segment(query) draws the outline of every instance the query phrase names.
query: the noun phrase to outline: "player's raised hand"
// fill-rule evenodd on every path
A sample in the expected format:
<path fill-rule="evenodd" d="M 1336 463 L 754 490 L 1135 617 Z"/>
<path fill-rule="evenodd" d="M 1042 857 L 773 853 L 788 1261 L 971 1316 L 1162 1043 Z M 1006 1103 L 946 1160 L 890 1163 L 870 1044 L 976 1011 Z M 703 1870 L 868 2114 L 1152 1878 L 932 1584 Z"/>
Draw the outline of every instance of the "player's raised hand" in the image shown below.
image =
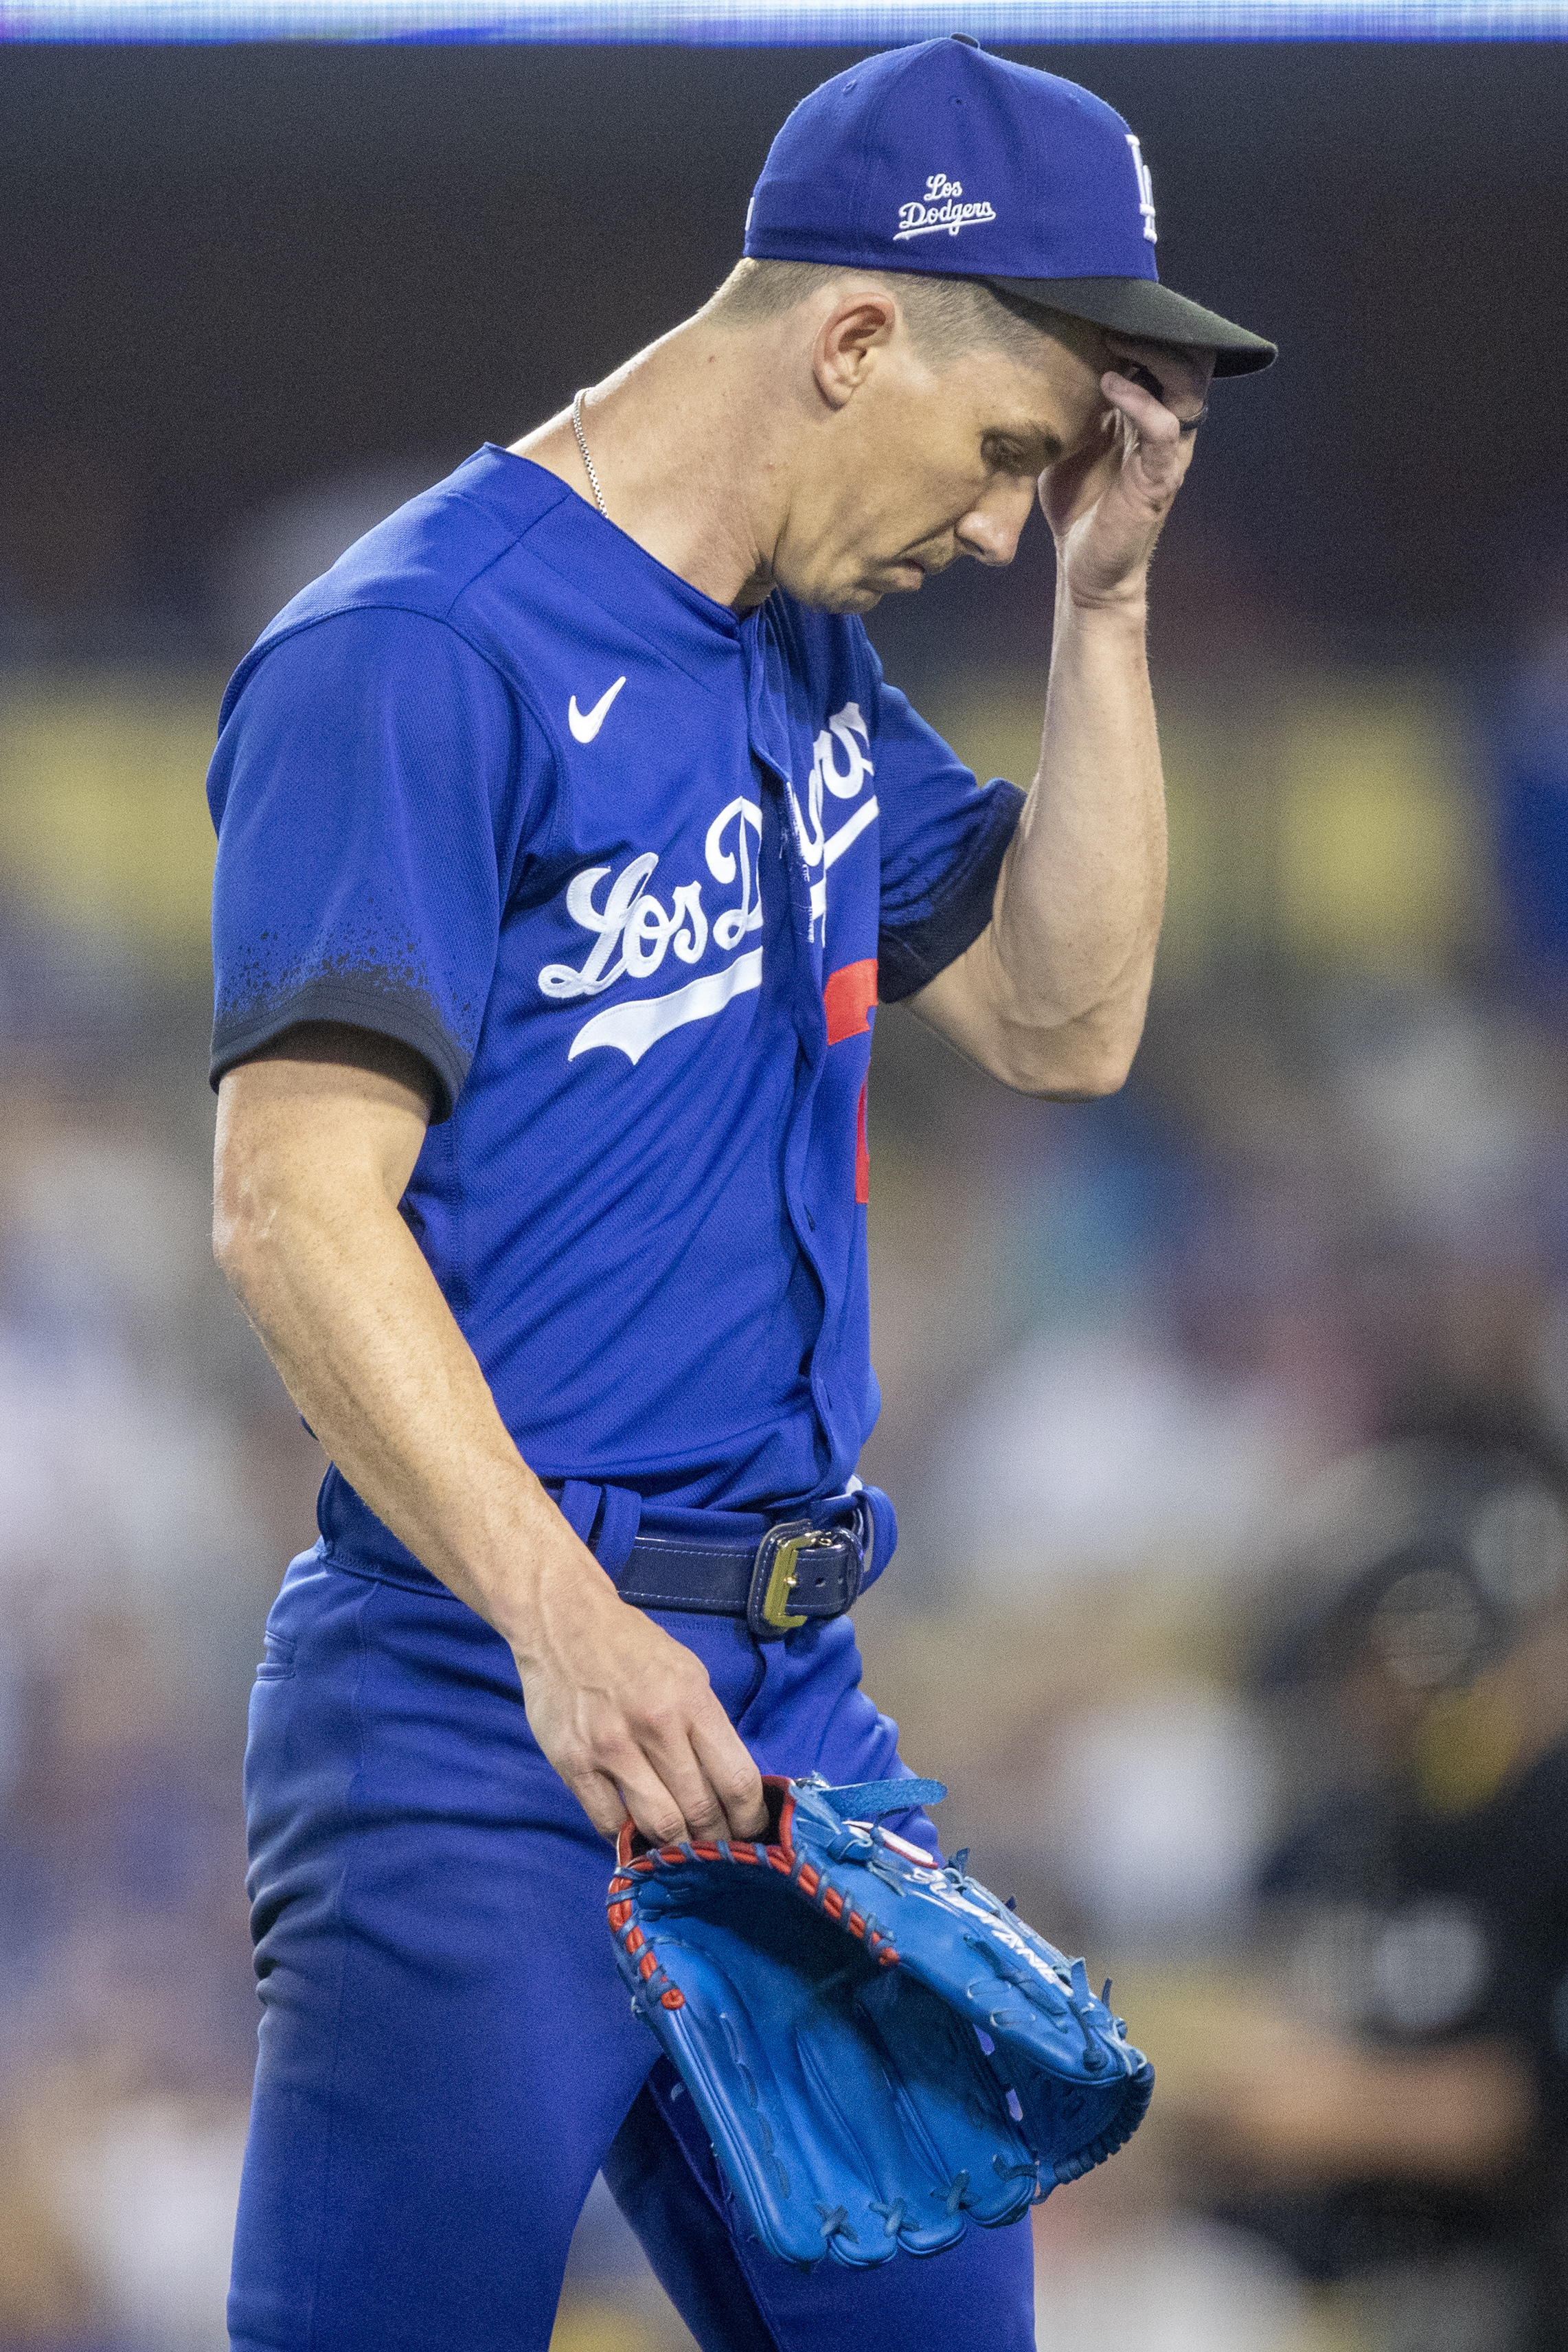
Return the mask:
<path fill-rule="evenodd" d="M 702 1662 L 642 1611 L 622 1601 L 590 1554 L 545 1570 L 536 1581 L 529 1632 L 513 1639 L 530 1727 L 542 1750 L 601 1833 L 613 1841 L 626 1815 L 656 1845 L 683 1840 L 749 1839 L 766 1825 L 760 1773 L 714 1693 Z"/>
<path fill-rule="evenodd" d="M 1081 608 L 1141 599 L 1152 551 L 1190 461 L 1213 368 L 1214 353 L 1112 336 L 1106 340 L 1113 364 L 1101 377 L 1101 390 L 1107 405 L 1099 435 L 1040 476 L 1040 502 L 1052 530 L 1070 594 Z"/>

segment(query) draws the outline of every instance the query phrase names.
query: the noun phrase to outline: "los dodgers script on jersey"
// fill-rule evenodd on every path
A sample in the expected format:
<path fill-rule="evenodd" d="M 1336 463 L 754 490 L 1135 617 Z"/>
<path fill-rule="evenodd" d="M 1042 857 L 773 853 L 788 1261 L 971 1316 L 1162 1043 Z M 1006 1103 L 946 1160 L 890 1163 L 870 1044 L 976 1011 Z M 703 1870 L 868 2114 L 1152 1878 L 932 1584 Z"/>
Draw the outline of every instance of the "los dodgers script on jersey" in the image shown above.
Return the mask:
<path fill-rule="evenodd" d="M 831 1492 L 850 1475 L 878 1407 L 867 1320 L 865 1092 L 874 1006 L 920 987 L 981 931 L 1022 796 L 1006 782 L 983 788 L 883 677 L 860 621 L 808 611 L 779 590 L 743 620 L 677 578 L 549 473 L 491 446 L 371 533 L 280 614 L 231 681 L 208 786 L 220 838 L 214 894 L 214 1078 L 302 1020 L 345 1022 L 395 1037 L 420 1052 L 436 1078 L 435 1113 L 402 1207 L 526 1460 L 543 1476 L 612 1482 L 674 1506 L 756 1510 Z M 413 1567 L 397 1542 L 332 1470 L 319 1508 L 329 1554 Z"/>

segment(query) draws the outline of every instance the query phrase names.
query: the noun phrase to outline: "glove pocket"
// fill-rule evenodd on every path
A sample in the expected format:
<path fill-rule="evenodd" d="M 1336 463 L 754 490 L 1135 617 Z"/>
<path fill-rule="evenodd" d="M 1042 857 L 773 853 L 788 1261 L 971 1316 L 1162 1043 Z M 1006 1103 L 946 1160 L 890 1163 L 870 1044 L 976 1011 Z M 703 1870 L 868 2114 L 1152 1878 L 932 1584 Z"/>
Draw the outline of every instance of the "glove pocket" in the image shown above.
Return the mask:
<path fill-rule="evenodd" d="M 875 2267 L 897 2254 L 933 2255 L 959 2242 L 970 2221 L 990 2227 L 1019 2217 L 1037 2191 L 1033 2157 L 973 2032 L 941 1999 L 895 1967 L 884 1967 L 841 1921 L 850 1912 L 814 1909 L 778 1874 L 699 1865 L 665 1871 L 638 1892 L 637 1950 L 622 1957 L 643 1988 L 639 2009 L 676 2066 L 711 2137 L 721 2168 L 757 2239 L 773 2254 L 806 2267 L 826 2256 L 849 2267 Z M 654 1989 L 666 1984 L 681 1996 L 674 2004 Z"/>
<path fill-rule="evenodd" d="M 889 2095 L 867 2038 L 852 2019 L 852 1992 L 751 1946 L 738 1955 L 723 1931 L 712 1940 L 684 1927 L 654 1938 L 661 1965 L 684 1995 L 678 2011 L 651 2005 L 643 2012 L 678 2071 L 706 2127 L 721 2170 L 751 2232 L 768 2252 L 806 2269 L 828 2256 L 851 2267 L 876 2267 L 899 2251 L 897 2229 L 889 2233 L 878 2207 L 896 2200 L 899 2187 L 883 2160 L 894 2139 Z"/>

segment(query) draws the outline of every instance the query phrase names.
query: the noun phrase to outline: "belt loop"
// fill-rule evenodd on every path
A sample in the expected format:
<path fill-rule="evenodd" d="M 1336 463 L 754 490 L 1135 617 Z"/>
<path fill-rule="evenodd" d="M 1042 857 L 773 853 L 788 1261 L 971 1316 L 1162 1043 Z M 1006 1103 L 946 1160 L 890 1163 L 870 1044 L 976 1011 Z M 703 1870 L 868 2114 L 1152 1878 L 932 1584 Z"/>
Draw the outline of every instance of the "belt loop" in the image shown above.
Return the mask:
<path fill-rule="evenodd" d="M 558 1505 L 563 1517 L 585 1546 L 590 1544 L 595 1522 L 607 1491 L 595 1484 L 568 1478 L 561 1486 Z"/>
<path fill-rule="evenodd" d="M 608 1485 L 602 1489 L 603 1511 L 595 1550 L 601 1565 L 617 1583 L 626 1569 L 640 1527 L 642 1498 L 637 1492 Z"/>
<path fill-rule="evenodd" d="M 864 1545 L 865 1562 L 861 1589 L 864 1591 L 883 1575 L 890 1564 L 898 1542 L 898 1527 L 892 1500 L 876 1486 L 862 1486 L 857 1490 L 857 1501 L 869 1518 L 871 1540 Z"/>

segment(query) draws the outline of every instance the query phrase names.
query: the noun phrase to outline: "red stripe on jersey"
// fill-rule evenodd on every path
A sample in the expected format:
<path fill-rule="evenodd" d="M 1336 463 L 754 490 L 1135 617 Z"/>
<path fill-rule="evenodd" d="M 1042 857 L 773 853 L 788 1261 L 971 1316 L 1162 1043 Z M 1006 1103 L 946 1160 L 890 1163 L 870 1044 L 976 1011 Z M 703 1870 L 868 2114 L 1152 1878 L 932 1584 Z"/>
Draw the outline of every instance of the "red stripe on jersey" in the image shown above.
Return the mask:
<path fill-rule="evenodd" d="M 824 1003 L 829 1045 L 865 1033 L 870 1028 L 869 1013 L 877 1003 L 877 960 L 873 957 L 847 965 L 832 973 L 824 983 Z"/>
<path fill-rule="evenodd" d="M 862 1084 L 858 1099 L 856 1119 L 855 1197 L 857 1203 L 867 1203 L 869 1200 L 869 1151 L 867 1139 L 867 1105 L 868 1077 Z"/>

